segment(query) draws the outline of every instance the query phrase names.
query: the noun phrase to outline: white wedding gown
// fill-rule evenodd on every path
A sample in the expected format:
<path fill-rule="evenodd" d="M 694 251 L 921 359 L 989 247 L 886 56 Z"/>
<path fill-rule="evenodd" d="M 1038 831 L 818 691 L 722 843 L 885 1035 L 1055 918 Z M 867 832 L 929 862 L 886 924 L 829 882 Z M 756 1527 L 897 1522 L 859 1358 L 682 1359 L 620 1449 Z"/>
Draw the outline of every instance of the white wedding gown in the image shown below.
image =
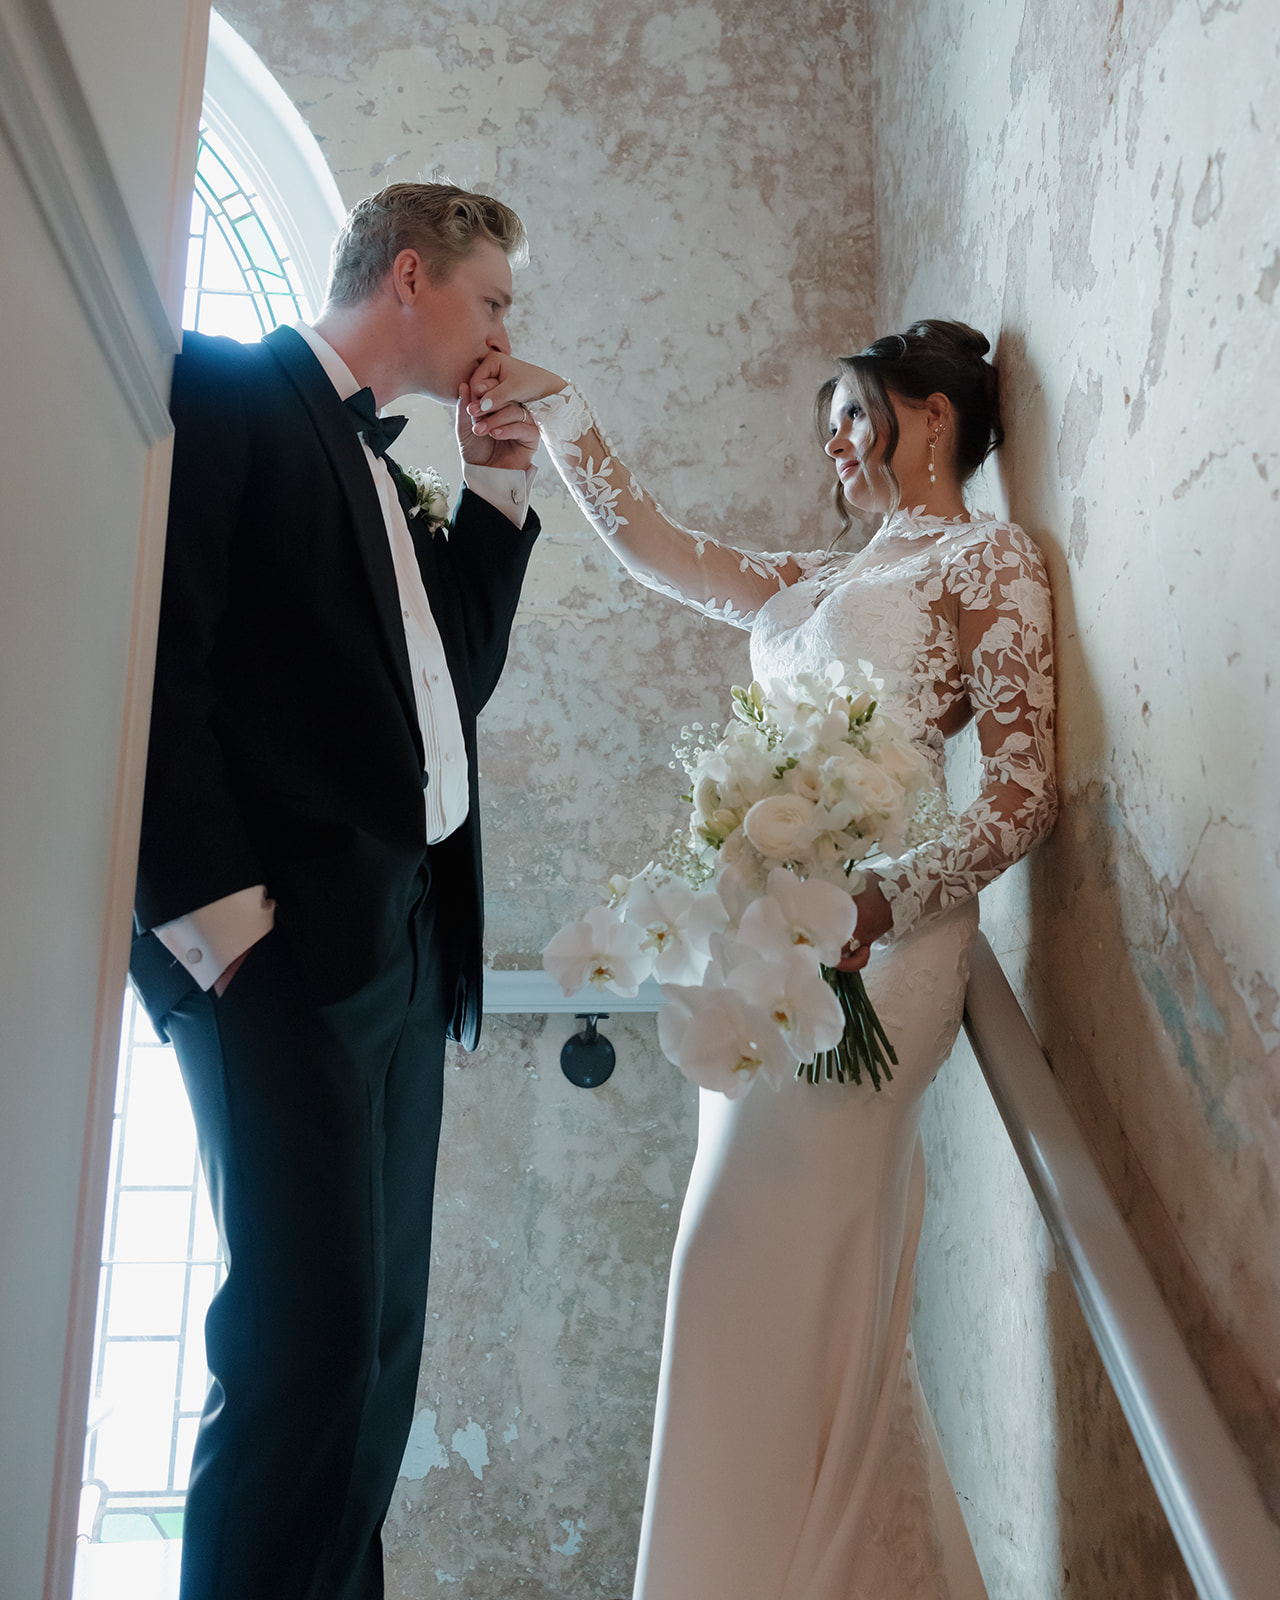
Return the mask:
<path fill-rule="evenodd" d="M 756 677 L 867 660 L 883 683 L 881 701 L 929 754 L 940 782 L 943 737 L 974 716 L 984 755 L 981 795 L 938 839 L 888 864 L 881 883 L 894 908 L 894 937 L 876 947 L 864 979 L 900 1062 L 887 1086 L 793 1082 L 777 1093 L 761 1082 L 739 1101 L 701 1092 L 698 1148 L 676 1242 L 634 1600 L 983 1600 L 986 1594 L 918 1382 L 909 1334 L 913 1273 L 926 1185 L 918 1126 L 923 1092 L 951 1049 L 960 1021 L 979 889 L 1045 833 L 1053 822 L 1051 617 L 1046 575 L 1035 547 L 1018 528 L 984 518 L 948 521 L 898 514 L 861 553 L 763 556 L 734 549 L 672 523 L 616 457 L 574 389 L 530 405 L 557 466 L 588 517 L 639 580 L 750 631 Z"/>

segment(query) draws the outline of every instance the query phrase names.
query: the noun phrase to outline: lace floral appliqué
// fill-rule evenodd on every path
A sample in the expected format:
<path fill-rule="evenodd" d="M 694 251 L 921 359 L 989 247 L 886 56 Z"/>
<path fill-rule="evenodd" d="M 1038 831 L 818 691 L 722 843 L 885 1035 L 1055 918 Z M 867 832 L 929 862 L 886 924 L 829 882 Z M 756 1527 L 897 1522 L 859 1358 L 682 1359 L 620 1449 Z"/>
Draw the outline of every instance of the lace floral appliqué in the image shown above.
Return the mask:
<path fill-rule="evenodd" d="M 1048 581 L 1039 551 L 1021 529 L 987 516 L 948 520 L 900 510 L 859 553 L 756 553 L 735 548 L 675 523 L 619 459 L 580 394 L 572 386 L 529 406 L 557 468 L 584 513 L 641 583 L 716 618 L 752 629 L 752 666 L 758 678 L 841 661 L 869 661 L 884 682 L 883 703 L 925 750 L 941 780 L 943 733 L 973 719 L 982 749 L 982 781 L 979 797 L 935 837 L 876 869 L 893 910 L 894 936 L 976 893 L 1048 832 L 1054 820 L 1052 619 Z"/>

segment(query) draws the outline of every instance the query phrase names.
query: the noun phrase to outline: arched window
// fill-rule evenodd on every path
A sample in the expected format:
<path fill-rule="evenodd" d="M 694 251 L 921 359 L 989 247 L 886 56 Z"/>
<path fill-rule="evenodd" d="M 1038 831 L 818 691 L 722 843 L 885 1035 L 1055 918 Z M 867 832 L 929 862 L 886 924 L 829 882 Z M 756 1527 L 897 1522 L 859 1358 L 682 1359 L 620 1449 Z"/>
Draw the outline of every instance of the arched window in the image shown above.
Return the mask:
<path fill-rule="evenodd" d="M 98 1544 L 151 1546 L 146 1550 L 111 1552 L 111 1578 L 93 1576 L 93 1593 L 159 1593 L 176 1582 L 176 1566 L 161 1547 L 181 1536 L 184 1497 L 195 1433 L 207 1386 L 203 1341 L 203 1315 L 224 1271 L 198 1161 L 194 1130 L 175 1055 L 155 1034 L 131 991 L 125 1001 L 82 1498 L 80 1565 L 94 1566 Z M 329 246 L 343 215 L 342 203 L 313 138 L 282 90 L 245 42 L 214 13 L 193 196 L 183 326 L 250 342 L 280 323 L 311 319 L 322 302 Z"/>
<path fill-rule="evenodd" d="M 311 320 L 314 311 L 302 289 L 279 235 L 257 197 L 218 146 L 216 139 L 202 123 L 197 155 L 183 315 L 184 327 L 250 342 L 284 321 Z"/>

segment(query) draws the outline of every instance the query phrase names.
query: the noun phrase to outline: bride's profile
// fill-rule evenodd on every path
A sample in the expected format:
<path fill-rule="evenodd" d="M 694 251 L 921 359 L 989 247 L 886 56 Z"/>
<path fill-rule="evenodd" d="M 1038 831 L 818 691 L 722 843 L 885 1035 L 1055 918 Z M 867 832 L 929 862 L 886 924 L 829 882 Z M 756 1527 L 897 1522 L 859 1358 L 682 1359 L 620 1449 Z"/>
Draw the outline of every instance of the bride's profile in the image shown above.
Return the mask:
<path fill-rule="evenodd" d="M 987 339 L 966 325 L 931 319 L 840 359 L 818 397 L 841 506 L 882 514 L 879 530 L 860 551 L 760 554 L 684 529 L 668 517 L 617 456 L 581 395 L 557 375 L 495 353 L 473 375 L 471 411 L 478 431 L 529 439 L 534 425 L 585 515 L 638 581 L 750 632 L 756 678 L 867 660 L 883 684 L 881 697 L 943 781 L 943 742 L 972 721 L 983 754 L 980 793 L 933 838 L 877 865 L 856 897 L 857 925 L 845 965 L 858 967 L 899 1059 L 886 1087 L 798 1080 L 733 1099 L 702 1090 L 698 1144 L 674 1254 L 634 1600 L 980 1600 L 986 1593 L 916 1375 L 908 1322 L 925 1187 L 919 1124 L 922 1093 L 949 1053 L 959 1028 L 980 890 L 1049 832 L 1055 813 L 1051 612 L 1046 572 L 1035 544 L 1015 525 L 967 508 L 962 487 L 1003 438 Z"/>

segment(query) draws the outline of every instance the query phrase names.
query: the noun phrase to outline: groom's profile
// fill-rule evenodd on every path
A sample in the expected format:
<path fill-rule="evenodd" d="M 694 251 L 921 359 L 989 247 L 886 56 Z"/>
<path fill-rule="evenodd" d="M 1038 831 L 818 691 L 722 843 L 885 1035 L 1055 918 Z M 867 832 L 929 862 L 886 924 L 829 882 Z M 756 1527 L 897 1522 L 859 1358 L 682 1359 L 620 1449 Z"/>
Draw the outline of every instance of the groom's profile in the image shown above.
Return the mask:
<path fill-rule="evenodd" d="M 326 306 L 314 327 L 278 328 L 256 346 L 187 334 L 172 385 L 175 446 L 138 878 L 132 976 L 156 1024 L 174 1043 L 192 1104 L 204 1167 L 228 1266 L 205 1325 L 211 1386 L 197 1440 L 184 1521 L 182 1600 L 372 1600 L 383 1593 L 381 1528 L 411 1423 L 424 1322 L 445 1035 L 473 1046 L 479 1030 L 482 902 L 474 724 L 496 684 L 538 520 L 527 506 L 533 436 L 479 439 L 458 407 L 465 484 L 449 528 L 438 531 L 386 451 L 400 424 L 376 413 L 395 396 L 415 391 L 455 404 L 481 358 L 508 347 L 504 324 L 525 233 L 516 215 L 496 200 L 445 185 L 399 184 L 356 206 L 337 239 Z"/>

